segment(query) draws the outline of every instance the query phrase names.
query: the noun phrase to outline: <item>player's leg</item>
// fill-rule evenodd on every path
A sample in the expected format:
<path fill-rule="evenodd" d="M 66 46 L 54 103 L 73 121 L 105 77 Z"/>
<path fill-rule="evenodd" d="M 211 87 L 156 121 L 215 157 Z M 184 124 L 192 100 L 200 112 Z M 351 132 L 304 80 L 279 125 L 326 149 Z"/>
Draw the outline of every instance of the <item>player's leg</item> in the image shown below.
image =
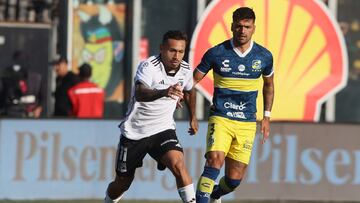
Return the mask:
<path fill-rule="evenodd" d="M 246 171 L 247 165 L 238 161 L 236 161 L 230 158 L 226 157 L 225 164 L 225 176 L 224 176 L 220 179 L 219 184 L 215 185 L 210 197 L 211 197 L 212 201 L 209 202 L 221 202 L 217 200 L 222 196 L 227 194 L 233 191 L 240 185 L 241 181 L 243 178 Z"/>
<path fill-rule="evenodd" d="M 115 180 L 109 184 L 106 192 L 106 196 L 104 202 L 105 203 L 115 203 L 119 202 L 122 197 L 124 193 L 124 192 L 128 190 L 134 178 L 134 174 L 130 175 L 132 176 L 121 176 L 123 177 L 116 175 L 116 176 Z"/>
<path fill-rule="evenodd" d="M 220 168 L 222 167 L 224 161 L 225 155 L 225 153 L 220 151 L 211 151 L 206 154 L 206 161 L 204 169 L 198 181 L 197 187 L 196 194 L 197 203 L 206 203 L 208 202 L 217 178 L 220 172 Z"/>
<path fill-rule="evenodd" d="M 206 161 L 204 169 L 202 174 L 198 181 L 196 193 L 196 198 L 198 203 L 207 203 L 210 198 L 210 194 L 212 193 L 215 182 L 219 174 L 221 168 L 224 162 L 225 155 L 229 149 L 232 140 L 231 131 L 231 126 L 228 126 L 228 119 L 223 118 L 215 116 L 209 117 L 209 122 L 207 136 L 207 140 Z"/>
<path fill-rule="evenodd" d="M 195 193 L 193 183 L 191 178 L 185 165 L 183 153 L 181 151 L 175 150 L 170 150 L 163 155 L 161 159 L 161 163 L 165 165 L 171 171 L 174 176 L 176 180 L 179 195 L 183 201 L 183 202 L 188 203 L 195 203 Z"/>
<path fill-rule="evenodd" d="M 106 192 L 105 203 L 115 203 L 119 201 L 123 196 L 124 192 L 128 190 L 134 178 L 136 168 L 141 167 L 143 159 L 147 153 L 147 138 L 139 140 L 132 140 L 125 138 L 127 137 L 122 136 L 119 143 L 118 148 L 116 159 L 116 167 L 115 169 L 116 173 L 116 177 L 114 181 L 109 184 Z"/>
<path fill-rule="evenodd" d="M 225 176 L 221 178 L 218 185 L 215 186 L 212 194 L 211 195 L 211 199 L 215 200 L 220 198 L 220 197 L 229 193 L 235 190 L 240 184 L 243 178 L 246 171 L 247 166 L 249 162 L 253 145 L 254 137 L 255 139 L 256 126 L 256 122 L 240 122 L 236 121 L 236 134 L 231 144 L 229 151 L 225 160 Z"/>
<path fill-rule="evenodd" d="M 175 130 L 166 130 L 151 137 L 151 143 L 152 147 L 149 151 L 150 156 L 157 160 L 158 164 L 158 169 L 161 170 L 165 169 L 167 167 L 173 174 L 176 180 L 178 191 L 181 198 L 184 202 L 191 203 L 195 203 L 195 194 L 193 185 L 192 180 L 187 170 L 185 165 L 182 146 L 180 144 L 176 135 Z"/>

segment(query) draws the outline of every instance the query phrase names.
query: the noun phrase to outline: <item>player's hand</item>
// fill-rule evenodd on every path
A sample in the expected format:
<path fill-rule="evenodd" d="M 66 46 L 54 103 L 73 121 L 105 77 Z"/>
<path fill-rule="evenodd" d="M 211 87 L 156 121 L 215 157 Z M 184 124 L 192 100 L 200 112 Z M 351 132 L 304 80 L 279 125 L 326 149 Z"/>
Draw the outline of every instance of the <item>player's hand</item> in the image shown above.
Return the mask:
<path fill-rule="evenodd" d="M 171 98 L 175 100 L 179 100 L 183 99 L 184 94 L 183 93 L 181 85 L 178 83 L 174 85 L 172 85 L 168 88 L 166 92 L 166 96 Z"/>
<path fill-rule="evenodd" d="M 182 103 L 183 99 L 178 99 L 177 102 L 176 107 L 177 109 L 182 108 L 183 108 L 183 107 Z"/>
<path fill-rule="evenodd" d="M 188 131 L 189 134 L 191 135 L 195 135 L 197 132 L 199 127 L 198 122 L 196 118 L 194 118 L 190 120 L 190 127 Z"/>
<path fill-rule="evenodd" d="M 261 132 L 263 135 L 262 144 L 264 144 L 267 139 L 268 139 L 270 131 L 270 118 L 266 117 L 265 116 L 261 122 Z"/>

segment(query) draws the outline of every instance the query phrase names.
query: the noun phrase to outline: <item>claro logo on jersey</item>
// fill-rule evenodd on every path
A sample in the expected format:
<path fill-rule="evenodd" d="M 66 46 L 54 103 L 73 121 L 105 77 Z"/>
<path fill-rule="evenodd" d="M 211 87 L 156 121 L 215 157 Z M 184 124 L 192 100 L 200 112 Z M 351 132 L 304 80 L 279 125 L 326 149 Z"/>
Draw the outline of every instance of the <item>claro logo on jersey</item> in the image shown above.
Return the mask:
<path fill-rule="evenodd" d="M 213 0 L 206 9 L 195 30 L 191 42 L 191 48 L 189 57 L 191 66 L 196 67 L 199 63 L 204 53 L 210 48 L 232 37 L 231 27 L 232 13 L 237 7 L 246 6 L 253 8 L 256 14 L 256 28 L 253 40 L 271 51 L 274 57 L 275 83 L 275 99 L 272 114 L 272 119 L 279 120 L 316 121 L 319 119 L 321 104 L 334 95 L 346 85 L 348 72 L 347 54 L 343 36 L 336 22 L 328 9 L 321 1 L 311 0 L 258 0 L 254 1 L 238 0 Z M 210 101 L 213 94 L 213 75 L 211 70 L 197 87 Z M 258 118 L 262 118 L 262 91 L 259 91 L 258 104 Z M 260 61 L 253 61 L 251 69 L 255 72 L 262 65 Z"/>

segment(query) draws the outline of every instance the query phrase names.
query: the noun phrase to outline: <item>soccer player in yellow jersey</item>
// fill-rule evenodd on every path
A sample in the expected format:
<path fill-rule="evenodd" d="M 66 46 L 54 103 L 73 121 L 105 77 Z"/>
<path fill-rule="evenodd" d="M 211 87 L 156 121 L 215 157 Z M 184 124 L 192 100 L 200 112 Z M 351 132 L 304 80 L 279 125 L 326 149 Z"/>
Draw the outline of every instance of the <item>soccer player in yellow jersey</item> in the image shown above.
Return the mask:
<path fill-rule="evenodd" d="M 223 42 L 208 50 L 204 55 L 200 63 L 194 71 L 194 80 L 197 84 L 212 68 L 214 77 L 214 87 L 213 104 L 210 110 L 210 117 L 208 122 L 206 158 L 205 167 L 197 185 L 196 202 L 200 203 L 217 202 L 221 202 L 220 197 L 233 191 L 240 183 L 245 173 L 250 158 L 256 131 L 256 100 L 261 79 L 263 80 L 264 109 L 264 116 L 261 122 L 261 129 L 263 136 L 262 143 L 268 138 L 270 126 L 270 117 L 274 95 L 274 86 L 273 79 L 274 75 L 273 66 L 273 58 L 271 53 L 267 49 L 251 40 L 255 30 L 255 12 L 250 8 L 246 7 L 242 7 L 237 9 L 233 12 L 231 29 L 233 36 L 232 38 Z M 219 184 L 214 184 L 224 163 L 225 161 L 225 176 L 220 179 Z"/>

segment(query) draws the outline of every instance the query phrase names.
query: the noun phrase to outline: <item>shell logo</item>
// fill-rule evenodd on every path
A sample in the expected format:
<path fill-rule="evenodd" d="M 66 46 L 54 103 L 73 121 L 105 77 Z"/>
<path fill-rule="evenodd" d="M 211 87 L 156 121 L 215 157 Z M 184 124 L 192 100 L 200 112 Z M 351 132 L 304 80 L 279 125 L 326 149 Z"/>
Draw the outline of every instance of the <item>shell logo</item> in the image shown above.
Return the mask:
<path fill-rule="evenodd" d="M 319 119 L 321 104 L 334 95 L 346 85 L 348 73 L 348 61 L 346 48 L 342 34 L 335 20 L 322 2 L 313 0 L 243 0 L 214 0 L 206 9 L 195 30 L 192 38 L 189 57 L 190 64 L 194 67 L 200 62 L 203 55 L 209 48 L 232 37 L 231 29 L 232 13 L 237 7 L 246 6 L 254 9 L 256 16 L 256 28 L 253 40 L 270 50 L 274 56 L 275 82 L 275 97 L 272 115 L 272 120 L 315 121 Z M 196 86 L 200 92 L 204 94 L 207 99 L 211 100 L 213 92 L 213 82 L 212 71 Z M 262 109 L 262 98 L 261 91 L 259 91 L 258 102 L 258 109 Z M 262 117 L 262 111 L 258 111 L 258 118 Z"/>

